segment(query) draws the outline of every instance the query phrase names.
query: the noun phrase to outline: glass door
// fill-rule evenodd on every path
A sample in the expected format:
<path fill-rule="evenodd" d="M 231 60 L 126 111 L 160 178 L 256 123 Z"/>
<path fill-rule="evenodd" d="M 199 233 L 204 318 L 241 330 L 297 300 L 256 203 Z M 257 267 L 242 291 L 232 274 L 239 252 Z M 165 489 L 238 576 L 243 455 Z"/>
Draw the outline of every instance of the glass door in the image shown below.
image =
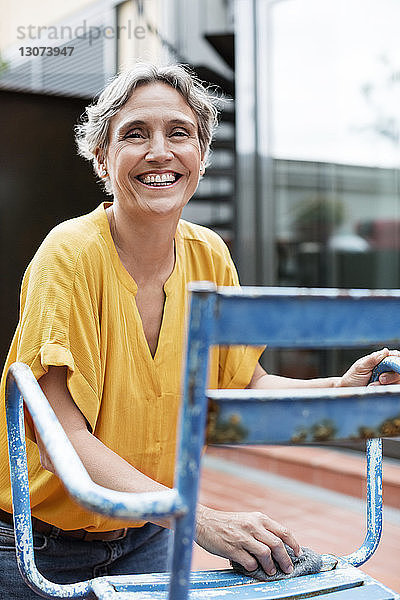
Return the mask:
<path fill-rule="evenodd" d="M 262 202 L 273 206 L 269 214 L 275 224 L 275 280 L 278 285 L 354 288 L 400 288 L 400 196 L 399 192 L 400 46 L 397 24 L 400 20 L 400 2 L 392 0 L 287 0 L 268 3 L 269 56 L 260 56 L 261 61 L 267 60 L 269 77 L 267 83 L 270 115 L 267 129 L 272 199 L 265 197 Z M 344 371 L 359 351 L 325 355 L 280 353 L 277 367 L 282 373 L 292 376 L 316 376 Z"/>

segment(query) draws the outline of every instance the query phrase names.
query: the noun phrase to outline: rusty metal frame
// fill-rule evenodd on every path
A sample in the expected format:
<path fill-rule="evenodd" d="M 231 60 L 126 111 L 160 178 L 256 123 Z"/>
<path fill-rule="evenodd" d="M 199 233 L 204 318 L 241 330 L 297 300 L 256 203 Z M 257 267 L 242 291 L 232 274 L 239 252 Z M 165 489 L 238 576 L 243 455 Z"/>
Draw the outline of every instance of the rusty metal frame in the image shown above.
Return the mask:
<path fill-rule="evenodd" d="M 91 481 L 29 368 L 16 362 L 8 372 L 6 399 L 17 558 L 18 564 L 25 581 L 34 591 L 47 598 L 85 598 L 95 594 L 104 600 L 133 597 L 131 593 L 140 589 L 140 578 L 100 578 L 75 584 L 59 585 L 48 581 L 38 572 L 34 561 L 30 512 L 28 475 L 24 434 L 23 405 L 25 400 L 35 424 L 60 477 L 73 497 L 88 509 L 128 519 L 144 519 L 154 516 L 176 518 L 171 575 L 168 594 L 170 600 L 186 600 L 191 585 L 190 568 L 201 455 L 203 445 L 208 396 L 216 403 L 222 415 L 224 403 L 233 402 L 229 409 L 234 415 L 252 412 L 249 408 L 261 407 L 268 415 L 273 410 L 283 410 L 283 397 L 265 398 L 251 390 L 207 392 L 207 378 L 210 347 L 215 344 L 260 343 L 267 341 L 270 347 L 288 347 L 291 337 L 296 347 L 367 346 L 376 343 L 397 343 L 400 339 L 399 291 L 383 292 L 287 289 L 241 289 L 223 288 L 218 290 L 209 283 L 192 285 L 192 293 L 175 488 L 163 493 L 130 494 L 104 489 Z M 344 399 L 350 414 L 362 395 L 364 414 L 372 414 L 376 427 L 382 421 L 380 406 L 386 406 L 386 419 L 400 411 L 400 393 L 395 385 L 384 388 L 356 388 L 351 391 L 335 390 L 291 391 L 286 394 L 293 406 L 305 411 L 320 402 L 326 418 L 330 418 L 333 402 Z M 382 526 L 381 446 L 379 438 L 368 442 L 367 534 L 362 547 L 344 558 L 344 564 L 360 565 L 372 555 L 378 544 Z M 225 572 L 211 576 L 204 574 L 191 594 L 192 598 L 216 597 L 215 577 L 220 577 L 220 583 L 233 587 L 244 584 L 241 578 Z M 168 585 L 167 580 L 162 578 L 163 599 Z M 142 598 L 152 597 L 153 592 L 143 589 Z M 240 403 L 246 399 L 247 411 L 240 412 Z M 274 443 L 274 438 L 266 436 L 262 443 Z M 293 443 L 294 426 L 286 442 Z M 337 418 L 337 431 L 343 433 Z M 247 442 L 244 436 L 238 443 Z"/>

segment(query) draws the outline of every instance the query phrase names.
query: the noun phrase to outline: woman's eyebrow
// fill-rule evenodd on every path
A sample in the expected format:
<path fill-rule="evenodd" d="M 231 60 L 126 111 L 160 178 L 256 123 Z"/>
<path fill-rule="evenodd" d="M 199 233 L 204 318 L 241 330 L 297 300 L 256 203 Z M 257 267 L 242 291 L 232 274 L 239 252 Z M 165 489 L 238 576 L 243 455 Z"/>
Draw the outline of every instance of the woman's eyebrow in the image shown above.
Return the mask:
<path fill-rule="evenodd" d="M 120 134 L 137 127 L 144 127 L 148 125 L 147 121 L 140 119 L 135 119 L 121 124 L 116 130 L 116 134 Z M 175 125 L 189 127 L 196 129 L 197 125 L 194 121 L 188 118 L 173 118 L 166 121 L 168 125 Z"/>
<path fill-rule="evenodd" d="M 190 127 L 196 128 L 196 123 L 192 121 L 192 120 L 188 118 L 189 119 L 178 118 L 180 119 L 174 119 L 168 120 L 168 123 L 171 124 L 187 126 L 192 126 Z"/>
<path fill-rule="evenodd" d="M 122 133 L 123 133 L 128 130 L 133 128 L 146 126 L 146 122 L 142 120 L 133 120 L 123 123 L 117 128 L 116 132 L 117 134 Z"/>

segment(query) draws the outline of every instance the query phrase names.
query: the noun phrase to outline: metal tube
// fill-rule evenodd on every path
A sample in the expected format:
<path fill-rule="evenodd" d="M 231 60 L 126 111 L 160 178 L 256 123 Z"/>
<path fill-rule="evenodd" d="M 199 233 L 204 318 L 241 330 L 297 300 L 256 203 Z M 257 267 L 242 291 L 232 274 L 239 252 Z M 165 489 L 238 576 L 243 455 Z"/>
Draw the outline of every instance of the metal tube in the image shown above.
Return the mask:
<path fill-rule="evenodd" d="M 89 581 L 73 584 L 59 585 L 47 580 L 37 569 L 34 558 L 32 527 L 30 506 L 28 472 L 23 413 L 23 400 L 18 388 L 16 379 L 12 373 L 7 379 L 6 398 L 6 412 L 7 420 L 11 486 L 13 506 L 16 553 L 18 567 L 22 577 L 27 585 L 36 593 L 46 598 L 85 598 L 89 590 Z"/>
<path fill-rule="evenodd" d="M 178 453 L 176 477 L 175 485 L 188 509 L 188 514 L 176 521 L 176 526 L 172 560 L 171 577 L 168 599 L 173 600 L 186 600 L 190 583 L 190 572 L 192 553 L 192 541 L 194 537 L 195 529 L 196 508 L 200 470 L 201 453 L 204 443 L 204 436 L 207 408 L 206 392 L 210 341 L 213 320 L 212 316 L 215 302 L 215 287 L 211 284 L 203 283 L 204 290 L 192 297 L 189 328 L 188 349 L 185 370 L 183 401 L 181 417 L 180 438 L 178 442 Z"/>
<path fill-rule="evenodd" d="M 382 532 L 382 440 L 378 438 L 367 441 L 367 532 L 363 543 L 359 549 L 350 554 L 342 557 L 352 565 L 357 567 L 365 563 L 375 552 L 379 544 Z"/>

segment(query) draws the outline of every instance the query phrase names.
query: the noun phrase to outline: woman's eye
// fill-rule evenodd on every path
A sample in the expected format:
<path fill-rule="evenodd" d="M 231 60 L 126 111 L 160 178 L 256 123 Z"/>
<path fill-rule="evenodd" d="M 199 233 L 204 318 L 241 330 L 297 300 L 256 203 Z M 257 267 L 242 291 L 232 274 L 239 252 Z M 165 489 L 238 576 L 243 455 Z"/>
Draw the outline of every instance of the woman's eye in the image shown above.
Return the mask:
<path fill-rule="evenodd" d="M 183 137 L 187 137 L 188 135 L 188 133 L 184 130 L 174 130 L 171 135 L 174 136 Z"/>
<path fill-rule="evenodd" d="M 144 137 L 142 132 L 138 131 L 134 130 L 136 131 L 131 131 L 126 134 L 125 137 L 126 138 L 142 138 Z"/>

